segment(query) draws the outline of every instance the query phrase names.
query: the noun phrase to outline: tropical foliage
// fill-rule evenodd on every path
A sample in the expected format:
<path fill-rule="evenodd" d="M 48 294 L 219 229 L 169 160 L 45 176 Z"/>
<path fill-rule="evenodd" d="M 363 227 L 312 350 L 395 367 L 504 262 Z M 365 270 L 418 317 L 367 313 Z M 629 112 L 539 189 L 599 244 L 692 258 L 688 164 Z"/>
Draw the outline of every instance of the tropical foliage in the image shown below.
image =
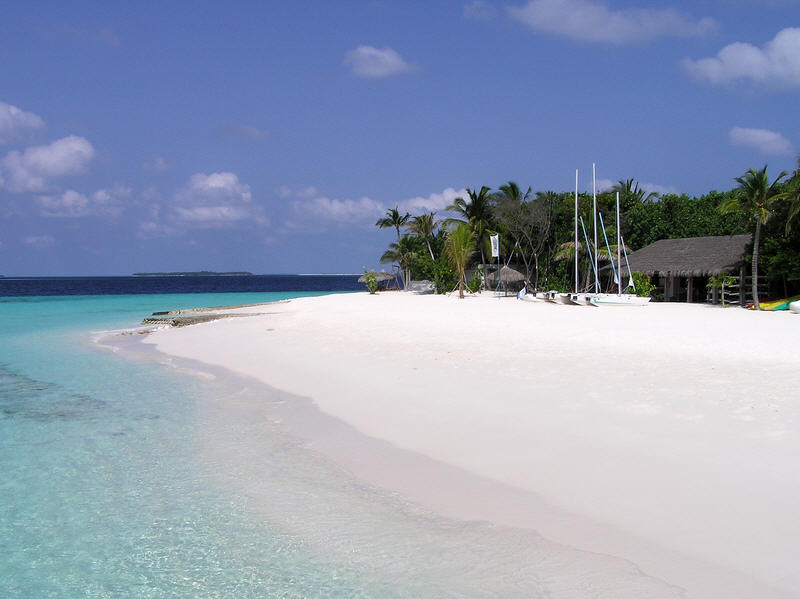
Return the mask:
<path fill-rule="evenodd" d="M 466 223 L 460 225 L 451 232 L 446 241 L 445 246 L 445 253 L 449 262 L 458 273 L 459 297 L 463 299 L 464 295 L 464 289 L 466 285 L 465 274 L 466 268 L 470 258 L 474 251 L 474 246 L 476 234 L 470 226 Z"/>
<path fill-rule="evenodd" d="M 378 286 L 377 273 L 373 270 L 367 271 L 365 268 L 364 273 L 365 285 L 368 292 L 373 295 L 378 291 Z"/>
<path fill-rule="evenodd" d="M 385 216 L 376 222 L 376 226 L 380 228 L 395 228 L 398 241 L 400 240 L 400 229 L 407 224 L 412 215 L 408 213 L 401 215 L 397 206 L 395 208 L 388 210 Z"/>
<path fill-rule="evenodd" d="M 760 310 L 758 290 L 758 257 L 760 245 L 761 228 L 769 219 L 772 215 L 772 208 L 776 201 L 788 197 L 788 193 L 779 190 L 778 185 L 787 173 L 783 170 L 770 185 L 767 173 L 767 165 L 759 171 L 751 168 L 743 175 L 734 179 L 740 184 L 737 193 L 720 204 L 720 210 L 723 214 L 740 211 L 744 213 L 747 218 L 755 221 L 755 230 L 753 242 L 752 263 L 752 292 L 755 310 Z"/>
<path fill-rule="evenodd" d="M 489 235 L 499 234 L 501 260 L 523 273 L 529 289 L 571 289 L 575 286 L 574 192 L 537 191 L 508 180 L 493 190 L 487 186 L 470 189 L 446 208 L 441 218 L 432 212 L 415 215 L 401 212 L 397 205 L 375 224 L 380 228 L 395 229 L 396 237 L 381 258 L 381 263 L 391 263 L 400 271 L 406 284 L 413 279 L 426 279 L 434 282 L 437 292 L 446 293 L 467 287 L 466 272 L 473 281 L 480 281 L 487 261 Z M 771 296 L 786 297 L 800 292 L 800 163 L 788 179 L 783 172 L 774 179 L 767 178 L 767 168 L 749 171 L 734 179 L 736 186 L 727 191 L 711 191 L 699 197 L 675 194 L 658 195 L 646 190 L 634 179 L 621 180 L 609 190 L 597 195 L 598 211 L 604 215 L 609 242 L 616 239 L 616 192 L 620 194 L 621 215 L 620 234 L 629 253 L 662 239 L 749 233 L 753 235 L 752 251 L 746 256 L 755 272 L 769 283 Z M 593 244 L 592 195 L 578 194 L 578 262 L 581 289 L 588 289 L 593 280 L 591 248 Z M 597 260 L 601 265 L 609 260 L 601 232 Z M 459 252 L 458 261 L 452 253 L 457 246 Z M 616 246 L 611 243 L 611 255 L 616 255 Z"/>

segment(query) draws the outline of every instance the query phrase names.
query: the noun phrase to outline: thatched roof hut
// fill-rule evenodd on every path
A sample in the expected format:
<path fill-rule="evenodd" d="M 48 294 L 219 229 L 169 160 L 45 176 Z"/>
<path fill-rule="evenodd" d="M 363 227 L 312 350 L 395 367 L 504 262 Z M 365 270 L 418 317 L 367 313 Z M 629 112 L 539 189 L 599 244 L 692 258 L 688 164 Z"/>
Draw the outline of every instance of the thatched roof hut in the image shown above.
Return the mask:
<path fill-rule="evenodd" d="M 384 270 L 375 273 L 377 282 L 382 282 L 390 280 L 396 280 L 396 275 L 389 273 Z M 364 283 L 366 280 L 366 275 L 363 275 L 358 278 L 357 282 Z"/>
<path fill-rule="evenodd" d="M 751 238 L 749 234 L 740 235 L 670 239 L 663 239 L 632 253 L 628 256 L 631 272 L 642 272 L 648 275 L 687 277 L 700 277 L 738 270 Z"/>
<path fill-rule="evenodd" d="M 504 282 L 517 282 L 525 280 L 525 275 L 518 271 L 505 265 L 500 268 L 500 280 Z M 497 283 L 497 269 L 487 274 L 487 279 Z"/>

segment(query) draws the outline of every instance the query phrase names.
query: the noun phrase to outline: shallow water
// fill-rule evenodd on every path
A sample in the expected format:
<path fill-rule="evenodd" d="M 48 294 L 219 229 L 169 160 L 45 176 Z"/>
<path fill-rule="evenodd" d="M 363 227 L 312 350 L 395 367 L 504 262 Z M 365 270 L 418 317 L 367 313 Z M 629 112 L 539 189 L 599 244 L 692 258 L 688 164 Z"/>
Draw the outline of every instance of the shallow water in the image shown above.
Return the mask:
<path fill-rule="evenodd" d="M 269 416 L 271 407 L 292 398 L 240 380 L 203 376 L 156 361 L 117 354 L 92 344 L 93 332 L 133 326 L 154 310 L 277 300 L 291 294 L 233 294 L 24 298 L 0 301 L 0 597 L 542 597 L 644 597 L 677 596 L 676 589 L 648 577 L 623 561 L 577 551 L 542 540 L 535 533 L 443 519 L 384 491 L 364 486 L 308 447 L 287 435 Z"/>

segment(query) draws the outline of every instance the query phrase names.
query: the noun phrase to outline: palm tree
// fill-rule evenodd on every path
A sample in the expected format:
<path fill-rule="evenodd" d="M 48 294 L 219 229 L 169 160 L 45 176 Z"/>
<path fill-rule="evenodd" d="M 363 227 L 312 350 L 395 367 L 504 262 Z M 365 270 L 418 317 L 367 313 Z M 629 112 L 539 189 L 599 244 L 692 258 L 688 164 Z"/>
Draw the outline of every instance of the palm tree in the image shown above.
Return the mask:
<path fill-rule="evenodd" d="M 756 225 L 753 243 L 752 270 L 752 292 L 755 310 L 761 310 L 758 295 L 758 259 L 760 240 L 761 226 L 766 223 L 771 215 L 771 206 L 777 200 L 788 197 L 788 193 L 779 193 L 776 188 L 781 180 L 788 174 L 783 170 L 771 185 L 766 172 L 767 165 L 759 171 L 751 168 L 741 176 L 734 179 L 739 185 L 738 192 L 722 202 L 719 209 L 723 214 L 741 210 L 750 218 L 755 220 Z"/>
<path fill-rule="evenodd" d="M 466 266 L 471 256 L 474 252 L 475 238 L 475 234 L 468 224 L 461 224 L 455 229 L 451 231 L 446 240 L 445 245 L 445 255 L 452 266 L 457 270 L 459 277 L 459 298 L 463 299 L 464 295 L 465 277 Z"/>
<path fill-rule="evenodd" d="M 468 223 L 475 234 L 475 239 L 479 246 L 481 257 L 481 265 L 485 264 L 485 257 L 483 245 L 485 236 L 492 225 L 492 217 L 489 192 L 490 188 L 483 186 L 478 193 L 467 188 L 467 192 L 470 199 L 469 203 L 460 197 L 456 198 L 452 204 L 445 209 L 459 214 L 462 218 L 451 218 L 446 220 L 447 223 Z"/>
<path fill-rule="evenodd" d="M 387 228 L 394 227 L 396 230 L 398 242 L 400 241 L 400 228 L 406 225 L 406 224 L 412 216 L 408 213 L 402 216 L 400 214 L 397 205 L 396 207 L 387 211 L 386 216 L 378 220 L 375 225 L 380 228 Z"/>
<path fill-rule="evenodd" d="M 639 187 L 639 183 L 631 179 L 623 181 L 621 180 L 612 186 L 611 192 L 619 192 L 621 203 L 626 211 L 636 204 L 645 203 L 654 198 L 658 199 L 659 195 L 657 192 L 649 192 Z"/>
<path fill-rule="evenodd" d="M 791 229 L 792 221 L 800 214 L 800 157 L 797 158 L 797 167 L 792 175 L 791 179 L 788 181 L 789 185 L 789 189 L 788 194 L 791 202 L 789 208 L 785 229 L 787 236 Z"/>
<path fill-rule="evenodd" d="M 417 257 L 416 250 L 413 239 L 407 235 L 403 235 L 396 243 L 393 242 L 389 244 L 389 249 L 383 253 L 380 259 L 381 264 L 396 264 L 402 270 L 404 289 L 407 289 L 410 281 L 410 266 L 413 259 Z"/>
<path fill-rule="evenodd" d="M 499 194 L 494 194 L 497 200 L 509 200 L 518 203 L 525 203 L 530 197 L 532 190 L 530 185 L 527 190 L 523 195 L 518 185 L 513 181 L 509 181 L 508 183 L 499 187 Z"/>
<path fill-rule="evenodd" d="M 436 260 L 431 245 L 431 239 L 434 235 L 438 223 L 435 219 L 435 213 L 427 213 L 415 217 L 405 226 L 410 230 L 420 237 L 423 238 L 428 248 L 431 259 Z"/>

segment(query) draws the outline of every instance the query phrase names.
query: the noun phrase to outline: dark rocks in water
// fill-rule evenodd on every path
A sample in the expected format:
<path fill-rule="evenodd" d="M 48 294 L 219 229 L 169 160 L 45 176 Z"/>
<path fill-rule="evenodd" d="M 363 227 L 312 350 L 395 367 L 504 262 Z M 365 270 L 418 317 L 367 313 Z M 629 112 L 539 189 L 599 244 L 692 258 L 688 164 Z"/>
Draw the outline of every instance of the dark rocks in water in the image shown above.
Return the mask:
<path fill-rule="evenodd" d="M 173 315 L 161 317 L 148 317 L 142 320 L 142 325 L 166 325 L 174 327 L 181 327 L 228 318 L 251 316 L 248 314 L 224 314 L 209 314 L 187 315 Z M 154 315 L 161 314 L 169 314 L 167 313 L 154 313 Z"/>
<path fill-rule="evenodd" d="M 105 402 L 86 394 L 69 392 L 60 386 L 53 383 L 36 380 L 14 371 L 0 363 L 0 419 L 9 418 L 19 418 L 42 422 L 53 422 L 94 418 L 99 411 L 108 407 Z"/>

